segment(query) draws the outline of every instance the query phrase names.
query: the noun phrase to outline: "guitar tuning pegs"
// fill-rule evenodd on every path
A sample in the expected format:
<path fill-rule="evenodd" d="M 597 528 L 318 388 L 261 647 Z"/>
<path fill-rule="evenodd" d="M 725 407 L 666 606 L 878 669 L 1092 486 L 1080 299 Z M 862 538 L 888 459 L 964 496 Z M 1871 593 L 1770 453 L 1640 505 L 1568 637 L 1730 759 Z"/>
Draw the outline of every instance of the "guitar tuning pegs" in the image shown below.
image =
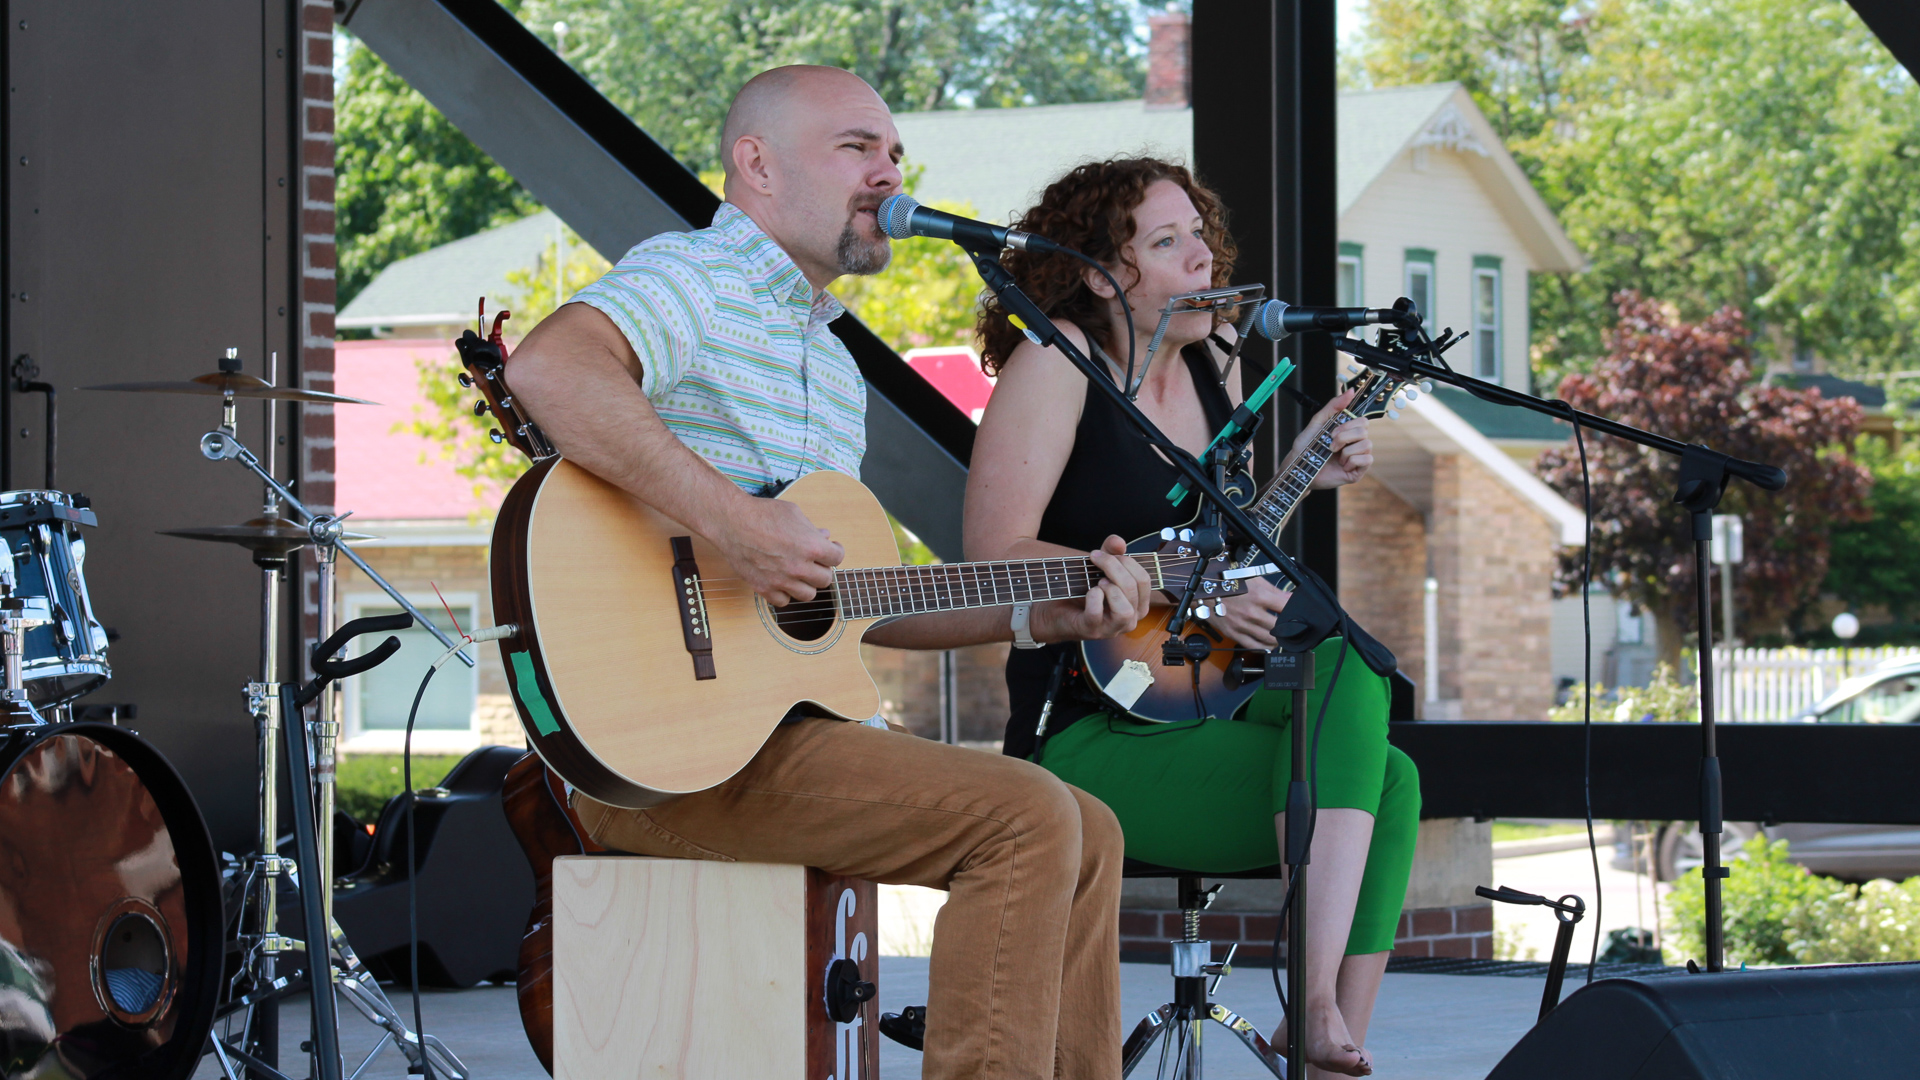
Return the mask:
<path fill-rule="evenodd" d="M 489 429 L 488 436 L 493 443 L 498 444 L 504 443 L 505 438 L 498 429 Z"/>
<path fill-rule="evenodd" d="M 474 402 L 472 411 L 475 416 L 484 416 L 487 410 L 487 402 L 483 399 L 479 399 Z"/>
<path fill-rule="evenodd" d="M 457 374 L 457 382 L 462 388 L 467 388 L 473 386 L 473 379 L 467 372 L 463 371 Z"/>

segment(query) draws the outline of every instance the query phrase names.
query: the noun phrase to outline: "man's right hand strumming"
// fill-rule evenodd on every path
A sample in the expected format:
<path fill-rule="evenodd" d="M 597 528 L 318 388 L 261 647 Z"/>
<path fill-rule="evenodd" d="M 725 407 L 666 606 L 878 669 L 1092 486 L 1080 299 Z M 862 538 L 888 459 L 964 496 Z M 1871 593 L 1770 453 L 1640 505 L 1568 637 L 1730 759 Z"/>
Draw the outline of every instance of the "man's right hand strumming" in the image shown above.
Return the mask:
<path fill-rule="evenodd" d="M 734 570 L 753 590 L 778 608 L 792 601 L 809 601 L 833 582 L 832 569 L 844 560 L 844 548 L 816 526 L 792 502 L 746 496 L 734 501 L 724 523 L 710 531 L 707 538 L 718 547 Z"/>

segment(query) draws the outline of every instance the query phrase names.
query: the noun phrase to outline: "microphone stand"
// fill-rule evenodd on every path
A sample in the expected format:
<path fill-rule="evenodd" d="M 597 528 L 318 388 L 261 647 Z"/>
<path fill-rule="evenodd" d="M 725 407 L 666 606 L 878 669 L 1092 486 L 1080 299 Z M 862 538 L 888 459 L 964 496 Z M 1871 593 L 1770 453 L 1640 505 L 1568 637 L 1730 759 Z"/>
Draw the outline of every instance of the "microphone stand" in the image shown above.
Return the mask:
<path fill-rule="evenodd" d="M 1702 747 L 1699 795 L 1705 893 L 1706 971 L 1723 971 L 1724 920 L 1721 883 L 1730 873 L 1722 862 L 1722 776 L 1717 753 L 1715 699 L 1712 662 L 1712 608 L 1709 570 L 1712 514 L 1732 477 L 1736 476 L 1764 490 L 1777 491 L 1784 487 L 1788 476 L 1780 467 L 1737 459 L 1702 445 L 1686 443 L 1575 409 L 1566 402 L 1545 400 L 1355 339 L 1336 337 L 1333 345 L 1368 366 L 1409 378 L 1427 378 L 1458 386 L 1484 401 L 1528 409 L 1680 458 L 1679 480 L 1673 501 L 1689 511 L 1695 556 L 1696 595 L 1699 623 L 1699 670 Z"/>
<path fill-rule="evenodd" d="M 1212 472 L 1162 433 L 1103 368 L 1076 347 L 1020 288 L 999 261 L 997 247 L 956 239 L 1014 323 L 1036 344 L 1056 349 L 1073 363 L 1099 392 L 1107 396 L 1148 443 L 1159 449 L 1184 477 L 1184 483 L 1219 515 L 1223 543 L 1250 542 L 1295 586 L 1293 595 L 1273 630 L 1282 647 L 1278 655 L 1270 654 L 1265 677 L 1268 686 L 1294 690 L 1292 777 L 1289 789 L 1286 862 L 1289 868 L 1291 901 L 1288 952 L 1289 994 L 1286 1001 L 1288 1077 L 1304 1077 L 1306 950 L 1305 915 L 1313 807 L 1308 775 L 1305 697 L 1312 684 L 1312 649 L 1350 622 L 1329 587 L 1285 553 L 1215 482 Z"/>

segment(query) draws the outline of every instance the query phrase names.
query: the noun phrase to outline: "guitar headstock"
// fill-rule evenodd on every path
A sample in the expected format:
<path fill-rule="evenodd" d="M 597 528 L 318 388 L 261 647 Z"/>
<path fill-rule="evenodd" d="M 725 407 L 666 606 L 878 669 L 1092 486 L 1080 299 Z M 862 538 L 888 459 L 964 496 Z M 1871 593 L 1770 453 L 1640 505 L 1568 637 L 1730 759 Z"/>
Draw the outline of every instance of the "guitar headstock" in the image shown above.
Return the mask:
<path fill-rule="evenodd" d="M 540 431 L 517 405 L 505 380 L 506 350 L 501 328 L 511 313 L 503 310 L 496 314 L 489 336 L 484 339 L 472 330 L 465 330 L 455 344 L 464 370 L 458 376 L 461 387 L 477 389 L 481 397 L 474 403 L 475 415 L 491 414 L 500 426 L 488 432 L 494 443 L 507 443 L 536 461 L 554 455 L 556 451 Z M 480 304 L 484 324 L 484 298 Z"/>

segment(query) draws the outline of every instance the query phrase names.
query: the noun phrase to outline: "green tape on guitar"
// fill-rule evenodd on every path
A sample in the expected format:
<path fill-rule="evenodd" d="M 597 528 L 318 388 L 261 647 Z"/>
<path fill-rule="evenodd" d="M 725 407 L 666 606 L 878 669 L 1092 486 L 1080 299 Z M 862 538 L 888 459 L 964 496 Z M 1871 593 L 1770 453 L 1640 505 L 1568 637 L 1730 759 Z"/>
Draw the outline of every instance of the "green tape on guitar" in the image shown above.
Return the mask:
<path fill-rule="evenodd" d="M 515 673 L 514 688 L 521 706 L 532 719 L 536 730 L 542 735 L 552 735 L 560 732 L 560 726 L 550 706 L 540 691 L 538 681 L 528 651 L 517 651 L 508 655 Z"/>

